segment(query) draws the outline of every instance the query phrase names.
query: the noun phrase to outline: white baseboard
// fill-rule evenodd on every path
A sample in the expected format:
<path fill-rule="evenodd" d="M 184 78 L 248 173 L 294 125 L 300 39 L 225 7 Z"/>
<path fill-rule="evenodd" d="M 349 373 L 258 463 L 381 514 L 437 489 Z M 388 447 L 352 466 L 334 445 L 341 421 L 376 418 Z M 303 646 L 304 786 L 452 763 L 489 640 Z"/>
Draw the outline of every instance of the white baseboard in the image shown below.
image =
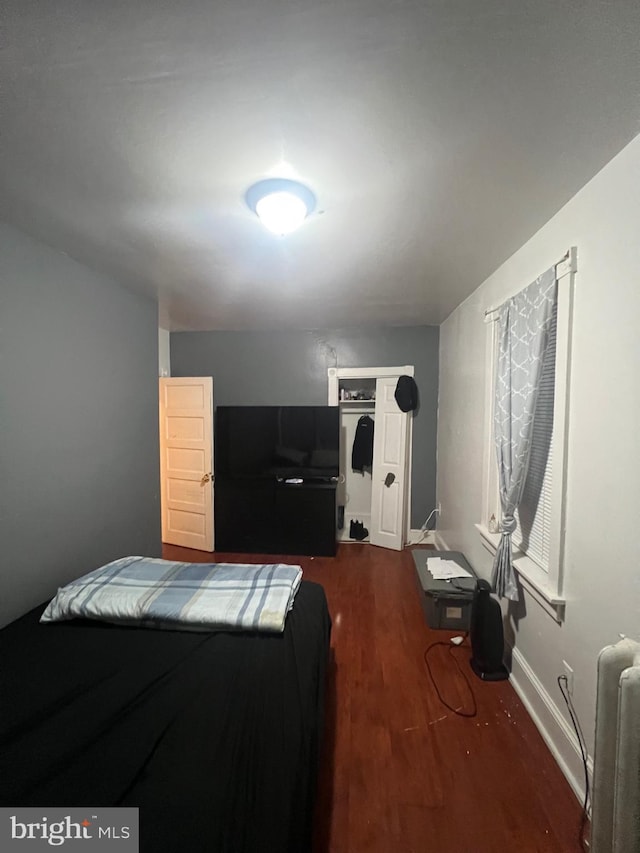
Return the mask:
<path fill-rule="evenodd" d="M 421 529 L 415 529 L 411 528 L 409 532 L 409 539 L 407 543 L 408 546 L 419 544 L 423 545 L 428 544 L 434 544 L 434 531 L 424 531 Z"/>
<path fill-rule="evenodd" d="M 434 539 L 436 546 L 439 550 L 443 550 L 448 551 L 452 550 L 438 531 L 435 531 Z"/>
<path fill-rule="evenodd" d="M 517 648 L 512 648 L 512 670 L 509 680 L 535 724 L 581 804 L 584 800 L 584 774 L 580 750 L 577 738 L 570 724 L 561 713 L 557 705 L 526 660 Z M 593 762 L 589 755 L 587 763 L 590 778 L 593 773 Z"/>

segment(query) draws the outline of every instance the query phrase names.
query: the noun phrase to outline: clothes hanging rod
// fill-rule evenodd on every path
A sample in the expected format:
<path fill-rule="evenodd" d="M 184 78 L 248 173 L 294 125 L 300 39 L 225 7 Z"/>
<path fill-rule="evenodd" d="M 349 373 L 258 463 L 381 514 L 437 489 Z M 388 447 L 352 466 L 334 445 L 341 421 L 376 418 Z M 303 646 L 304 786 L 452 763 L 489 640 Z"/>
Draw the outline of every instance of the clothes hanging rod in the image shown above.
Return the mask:
<path fill-rule="evenodd" d="M 553 265 L 556 267 L 556 275 L 557 279 L 561 278 L 570 273 L 575 273 L 577 270 L 577 251 L 576 247 L 570 247 L 562 257 L 562 258 Z M 491 314 L 495 313 L 499 310 L 501 306 L 497 306 L 484 311 L 484 316 L 486 317 Z"/>

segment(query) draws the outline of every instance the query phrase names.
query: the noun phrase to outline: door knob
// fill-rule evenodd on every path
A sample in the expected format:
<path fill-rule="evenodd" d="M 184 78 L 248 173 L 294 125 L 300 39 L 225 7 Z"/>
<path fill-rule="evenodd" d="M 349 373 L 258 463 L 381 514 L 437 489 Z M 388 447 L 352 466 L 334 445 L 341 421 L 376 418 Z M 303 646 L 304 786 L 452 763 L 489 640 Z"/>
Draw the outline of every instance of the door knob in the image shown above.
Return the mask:
<path fill-rule="evenodd" d="M 205 473 L 201 479 L 201 485 L 204 485 L 209 482 L 212 478 L 212 473 Z"/>

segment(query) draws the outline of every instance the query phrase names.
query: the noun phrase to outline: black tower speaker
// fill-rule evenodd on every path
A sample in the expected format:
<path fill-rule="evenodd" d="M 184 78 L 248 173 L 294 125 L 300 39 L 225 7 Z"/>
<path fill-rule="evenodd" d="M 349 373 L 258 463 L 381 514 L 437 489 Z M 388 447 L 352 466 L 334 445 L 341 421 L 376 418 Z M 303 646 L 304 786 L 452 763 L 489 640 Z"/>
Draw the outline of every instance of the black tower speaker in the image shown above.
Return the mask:
<path fill-rule="evenodd" d="M 508 672 L 503 663 L 504 645 L 504 636 L 501 611 L 499 603 L 491 597 L 491 586 L 486 580 L 479 580 L 472 610 L 470 636 L 472 651 L 471 666 L 475 674 L 484 681 L 500 681 L 508 678 Z"/>

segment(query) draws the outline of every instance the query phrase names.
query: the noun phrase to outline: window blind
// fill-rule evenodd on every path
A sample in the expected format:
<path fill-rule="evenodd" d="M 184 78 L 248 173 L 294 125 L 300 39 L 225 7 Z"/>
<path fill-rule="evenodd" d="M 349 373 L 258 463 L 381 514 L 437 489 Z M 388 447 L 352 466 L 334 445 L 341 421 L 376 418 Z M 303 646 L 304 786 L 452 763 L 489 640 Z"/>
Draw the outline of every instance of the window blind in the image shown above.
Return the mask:
<path fill-rule="evenodd" d="M 534 420 L 530 461 L 521 504 L 516 511 L 517 528 L 512 537 L 513 545 L 533 560 L 545 571 L 549 571 L 549 553 L 552 516 L 551 491 L 553 472 L 553 436 L 557 308 L 554 308 L 547 346 L 544 357 L 541 382 Z"/>

